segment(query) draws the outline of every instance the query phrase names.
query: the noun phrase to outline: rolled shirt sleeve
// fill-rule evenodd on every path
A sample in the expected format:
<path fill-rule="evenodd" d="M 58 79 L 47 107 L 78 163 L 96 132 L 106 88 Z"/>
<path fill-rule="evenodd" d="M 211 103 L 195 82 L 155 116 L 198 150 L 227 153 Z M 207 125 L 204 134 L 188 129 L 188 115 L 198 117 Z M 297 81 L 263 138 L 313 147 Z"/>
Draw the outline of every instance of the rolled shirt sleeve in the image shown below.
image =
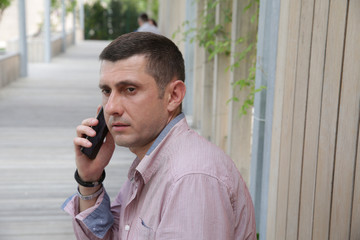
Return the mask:
<path fill-rule="evenodd" d="M 86 240 L 111 239 L 118 239 L 118 223 L 119 219 L 120 205 L 114 204 L 111 208 L 110 199 L 105 190 L 99 196 L 94 206 L 80 213 L 78 212 L 79 206 L 79 197 L 75 194 L 67 199 L 63 205 L 62 209 L 73 217 L 73 225 L 75 234 L 77 239 Z"/>

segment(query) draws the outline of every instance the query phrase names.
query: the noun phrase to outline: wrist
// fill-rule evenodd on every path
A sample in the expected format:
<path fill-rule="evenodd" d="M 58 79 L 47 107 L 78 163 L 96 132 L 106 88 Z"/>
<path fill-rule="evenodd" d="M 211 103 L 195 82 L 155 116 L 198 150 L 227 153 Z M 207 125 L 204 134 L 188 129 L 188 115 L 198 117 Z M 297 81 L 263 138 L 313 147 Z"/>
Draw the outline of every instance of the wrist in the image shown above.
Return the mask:
<path fill-rule="evenodd" d="M 96 169 L 96 172 L 90 171 L 87 169 L 84 170 L 76 169 L 75 174 L 78 174 L 78 175 L 82 181 L 87 182 L 96 182 L 100 179 L 102 175 L 102 171 L 98 172 Z M 76 172 L 77 170 L 77 173 Z"/>
<path fill-rule="evenodd" d="M 90 188 L 95 187 L 101 185 L 104 180 L 106 175 L 105 171 L 104 169 L 101 176 L 98 180 L 92 181 L 86 181 L 81 178 L 77 169 L 76 170 L 74 176 L 75 179 L 77 183 L 81 186 Z"/>
<path fill-rule="evenodd" d="M 87 201 L 95 199 L 104 191 L 103 185 L 100 185 L 100 186 L 92 188 L 86 188 L 79 186 L 78 185 L 77 193 L 78 197 L 83 200 Z"/>

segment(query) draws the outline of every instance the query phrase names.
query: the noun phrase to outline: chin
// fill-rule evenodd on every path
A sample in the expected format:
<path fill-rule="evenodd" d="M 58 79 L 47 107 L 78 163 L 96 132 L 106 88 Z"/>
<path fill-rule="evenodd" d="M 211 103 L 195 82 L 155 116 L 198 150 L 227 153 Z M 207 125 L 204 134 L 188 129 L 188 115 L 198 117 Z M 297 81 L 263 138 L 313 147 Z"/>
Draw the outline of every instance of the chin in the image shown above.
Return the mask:
<path fill-rule="evenodd" d="M 118 146 L 127 147 L 131 146 L 131 141 L 127 140 L 122 137 L 118 136 L 114 136 L 114 140 L 116 145 Z"/>
<path fill-rule="evenodd" d="M 132 146 L 133 145 L 124 141 L 115 141 L 115 142 L 117 146 L 126 147 L 128 148 Z"/>

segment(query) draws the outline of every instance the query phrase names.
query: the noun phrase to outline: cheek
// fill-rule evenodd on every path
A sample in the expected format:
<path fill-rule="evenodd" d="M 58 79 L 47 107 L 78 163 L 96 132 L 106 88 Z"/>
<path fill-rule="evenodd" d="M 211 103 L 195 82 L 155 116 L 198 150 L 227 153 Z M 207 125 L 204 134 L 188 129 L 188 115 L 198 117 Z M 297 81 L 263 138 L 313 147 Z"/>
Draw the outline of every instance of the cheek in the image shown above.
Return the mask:
<path fill-rule="evenodd" d="M 109 126 L 109 120 L 110 116 L 104 112 L 104 116 L 106 125 L 107 125 L 108 129 L 111 129 L 111 126 Z"/>
<path fill-rule="evenodd" d="M 104 114 L 106 114 L 106 107 L 108 102 L 108 98 L 107 98 L 103 96 L 102 97 L 101 104 L 104 110 Z"/>
<path fill-rule="evenodd" d="M 103 96 L 102 99 L 102 106 L 106 107 L 104 106 L 107 104 L 108 98 L 107 98 Z"/>
<path fill-rule="evenodd" d="M 150 95 L 150 93 L 142 95 L 137 96 L 129 101 L 129 105 L 132 108 L 128 107 L 127 108 L 128 110 L 134 112 L 136 111 L 142 115 L 148 116 L 148 115 L 152 116 L 156 118 L 154 115 L 155 111 L 157 113 L 163 109 L 164 109 L 163 99 L 159 99 L 156 91 L 154 94 L 152 91 Z"/>
<path fill-rule="evenodd" d="M 163 122 L 164 114 L 165 114 L 165 110 L 163 105 L 161 102 L 157 101 L 151 102 L 147 101 L 142 104 L 131 107 L 129 105 L 128 109 L 128 113 L 139 125 L 143 130 L 147 128 L 150 132 L 156 125 L 164 123 Z"/>

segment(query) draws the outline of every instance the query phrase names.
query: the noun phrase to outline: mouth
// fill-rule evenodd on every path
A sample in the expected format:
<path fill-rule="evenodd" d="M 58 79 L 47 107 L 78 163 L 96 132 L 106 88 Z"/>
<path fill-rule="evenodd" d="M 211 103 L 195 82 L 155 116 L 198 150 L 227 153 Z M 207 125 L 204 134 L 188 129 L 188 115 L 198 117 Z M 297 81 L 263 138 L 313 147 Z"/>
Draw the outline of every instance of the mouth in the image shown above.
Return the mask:
<path fill-rule="evenodd" d="M 125 123 L 117 122 L 112 124 L 112 129 L 115 131 L 122 131 L 129 127 L 130 125 Z"/>

